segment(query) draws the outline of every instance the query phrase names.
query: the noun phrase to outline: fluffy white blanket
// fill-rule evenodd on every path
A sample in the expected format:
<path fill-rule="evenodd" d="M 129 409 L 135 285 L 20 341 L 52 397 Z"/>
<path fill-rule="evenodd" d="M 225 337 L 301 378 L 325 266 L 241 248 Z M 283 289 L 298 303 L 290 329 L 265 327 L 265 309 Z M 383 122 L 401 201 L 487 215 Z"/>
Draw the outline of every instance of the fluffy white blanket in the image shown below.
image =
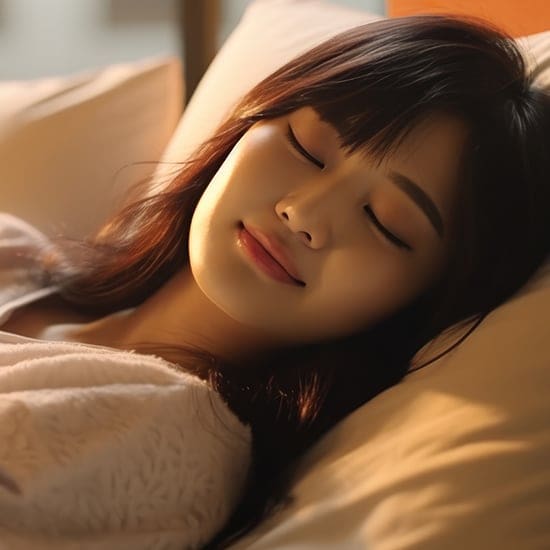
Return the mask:
<path fill-rule="evenodd" d="M 169 363 L 157 357 L 63 342 L 22 342 L 18 336 L 0 331 L 0 547 L 12 550 L 81 549 L 122 550 L 199 548 L 224 524 L 239 499 L 250 464 L 250 428 L 242 424 L 215 392 L 199 379 L 179 371 Z"/>

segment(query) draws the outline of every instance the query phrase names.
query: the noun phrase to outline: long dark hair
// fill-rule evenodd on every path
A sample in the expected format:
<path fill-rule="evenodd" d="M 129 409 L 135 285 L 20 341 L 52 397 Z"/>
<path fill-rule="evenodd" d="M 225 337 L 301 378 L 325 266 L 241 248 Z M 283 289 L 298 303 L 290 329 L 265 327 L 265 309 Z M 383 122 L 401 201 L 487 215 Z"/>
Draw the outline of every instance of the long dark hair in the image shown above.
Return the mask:
<path fill-rule="evenodd" d="M 201 195 L 237 141 L 256 121 L 278 117 L 309 105 L 340 132 L 346 150 L 364 150 L 383 158 L 424 118 L 439 111 L 455 115 L 468 122 L 470 133 L 464 157 L 449 266 L 436 285 L 395 315 L 367 331 L 325 342 L 286 349 L 254 360 L 253 365 L 227 365 L 207 351 L 146 342 L 140 349 L 167 358 L 210 382 L 240 418 L 253 427 L 254 466 L 240 507 L 209 547 L 220 548 L 256 524 L 283 496 L 284 481 L 290 479 L 292 461 L 344 416 L 404 377 L 415 352 L 447 326 L 465 320 L 480 319 L 513 294 L 541 263 L 549 249 L 549 175 L 550 111 L 548 95 L 535 88 L 512 38 L 478 22 L 435 16 L 382 20 L 351 29 L 301 55 L 255 86 L 240 102 L 212 138 L 200 146 L 173 179 L 157 194 L 135 196 L 94 234 L 81 242 L 61 237 L 55 240 L 55 249 L 44 251 L 39 275 L 43 284 L 57 284 L 61 298 L 84 312 L 104 314 L 139 305 L 189 263 L 182 253 L 187 247 L 191 218 Z"/>

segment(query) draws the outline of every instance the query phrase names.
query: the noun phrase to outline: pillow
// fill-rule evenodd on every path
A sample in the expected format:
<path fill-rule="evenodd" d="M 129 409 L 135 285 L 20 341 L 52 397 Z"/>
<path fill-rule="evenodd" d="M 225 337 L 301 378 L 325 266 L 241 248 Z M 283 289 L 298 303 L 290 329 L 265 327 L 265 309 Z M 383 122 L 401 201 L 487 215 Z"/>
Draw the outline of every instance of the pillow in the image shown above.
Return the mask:
<path fill-rule="evenodd" d="M 152 193 L 161 188 L 174 173 L 174 163 L 185 161 L 201 143 L 213 134 L 217 127 L 242 96 L 256 84 L 292 58 L 346 29 L 384 18 L 365 11 L 337 5 L 321 0 L 256 0 L 249 4 L 239 24 L 224 43 L 200 81 L 163 155 L 163 163 L 156 168 L 151 188 Z M 548 32 L 521 38 L 517 41 L 525 50 L 528 61 L 533 65 L 535 57 L 544 70 L 538 79 L 544 84 L 550 84 L 550 50 L 548 46 L 550 35 Z"/>
<path fill-rule="evenodd" d="M 157 167 L 151 188 L 153 193 L 164 185 L 174 173 L 174 166 L 168 163 L 186 160 L 197 147 L 212 134 L 241 96 L 290 59 L 349 27 L 381 19 L 381 16 L 350 8 L 338 6 L 317 0 L 263 0 L 250 3 L 237 27 L 225 42 L 199 83 L 185 110 L 184 114 L 163 156 L 163 163 Z"/>
<path fill-rule="evenodd" d="M 352 413 L 325 436 L 302 460 L 292 489 L 293 503 L 232 546 L 231 550 L 261 550 L 317 548 L 396 550 L 461 550 L 465 549 L 536 550 L 550 547 L 550 431 L 549 427 L 550 349 L 547 330 L 550 325 L 550 270 L 547 266 L 523 293 L 496 310 L 452 353 L 425 368 L 414 372 Z"/>
<path fill-rule="evenodd" d="M 528 69 L 534 75 L 535 81 L 539 86 L 550 91 L 550 31 L 549 31 L 516 39 L 518 44 L 522 50 L 527 63 Z"/>
<path fill-rule="evenodd" d="M 301 461 L 291 492 L 295 500 L 230 547 L 234 550 L 264 550 L 320 548 L 395 550 L 421 550 L 550 548 L 550 432 L 549 428 L 550 348 L 548 337 L 550 322 L 550 268 L 546 267 L 514 298 L 493 312 L 457 349 L 426 368 L 408 374 L 402 382 L 378 395 L 334 427 Z M 184 161 L 198 144 L 212 132 L 242 94 L 262 78 L 295 55 L 346 28 L 375 19 L 374 15 L 315 0 L 264 0 L 251 3 L 242 20 L 214 60 L 197 89 L 165 153 L 165 159 Z M 539 63 L 537 81 L 549 85 L 550 32 L 520 40 L 530 64 Z"/>
<path fill-rule="evenodd" d="M 96 229 L 114 209 L 114 203 L 131 182 L 151 174 L 154 164 L 120 170 L 127 164 L 145 161 L 158 161 L 181 115 L 183 100 L 183 86 L 180 61 L 174 57 L 146 59 L 67 76 L 27 81 L 0 81 L 0 198 L 1 210 L 14 214 L 32 223 L 50 237 L 59 230 L 79 238 Z"/>

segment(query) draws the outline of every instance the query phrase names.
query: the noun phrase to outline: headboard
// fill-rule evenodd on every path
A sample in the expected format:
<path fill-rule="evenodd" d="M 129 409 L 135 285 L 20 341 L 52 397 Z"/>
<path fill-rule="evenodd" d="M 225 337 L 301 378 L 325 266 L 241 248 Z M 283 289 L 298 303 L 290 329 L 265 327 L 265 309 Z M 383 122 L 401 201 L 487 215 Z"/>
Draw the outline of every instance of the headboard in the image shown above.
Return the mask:
<path fill-rule="evenodd" d="M 480 17 L 492 22 L 513 36 L 518 37 L 550 30 L 550 2 L 545 0 L 409 0 L 386 0 L 387 10 L 390 17 L 404 16 L 423 13 L 451 13 L 470 16 Z"/>
<path fill-rule="evenodd" d="M 527 0 L 521 1 L 501 0 L 386 0 L 387 15 L 392 17 L 422 13 L 451 13 L 481 17 L 490 21 L 501 27 L 516 37 L 550 30 L 550 2 L 546 0 Z M 180 0 L 178 4 L 180 30 L 182 38 L 186 85 L 186 97 L 190 98 L 206 69 L 218 50 L 218 38 L 221 16 L 221 0 Z"/>
<path fill-rule="evenodd" d="M 182 37 L 186 87 L 186 97 L 189 99 L 209 64 L 214 57 L 218 47 L 217 40 L 220 17 L 220 0 L 179 0 L 179 15 L 180 33 Z"/>

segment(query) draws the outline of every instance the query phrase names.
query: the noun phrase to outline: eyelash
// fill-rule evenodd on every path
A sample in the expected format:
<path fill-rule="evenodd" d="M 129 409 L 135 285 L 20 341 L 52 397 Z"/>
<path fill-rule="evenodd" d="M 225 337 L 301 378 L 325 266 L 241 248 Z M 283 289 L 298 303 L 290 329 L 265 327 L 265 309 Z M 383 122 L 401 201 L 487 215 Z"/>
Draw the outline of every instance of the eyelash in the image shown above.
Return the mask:
<path fill-rule="evenodd" d="M 373 210 L 367 204 L 364 209 L 368 216 L 377 228 L 391 243 L 400 248 L 403 248 L 408 250 L 412 250 L 412 247 L 398 238 L 380 223 Z M 290 143 L 296 151 L 319 168 L 324 169 L 324 164 L 309 153 L 298 141 L 289 123 L 288 125 L 286 135 Z"/>
<path fill-rule="evenodd" d="M 387 230 L 387 228 L 380 223 L 375 214 L 368 204 L 363 207 L 365 211 L 374 224 L 383 235 L 391 242 L 399 248 L 403 248 L 408 250 L 412 250 L 412 247 L 398 238 L 394 234 Z"/>
<path fill-rule="evenodd" d="M 296 151 L 306 158 L 308 160 L 314 164 L 321 169 L 324 169 L 324 164 L 320 161 L 314 157 L 300 144 L 295 135 L 289 123 L 287 126 L 287 137 L 289 141 Z"/>

